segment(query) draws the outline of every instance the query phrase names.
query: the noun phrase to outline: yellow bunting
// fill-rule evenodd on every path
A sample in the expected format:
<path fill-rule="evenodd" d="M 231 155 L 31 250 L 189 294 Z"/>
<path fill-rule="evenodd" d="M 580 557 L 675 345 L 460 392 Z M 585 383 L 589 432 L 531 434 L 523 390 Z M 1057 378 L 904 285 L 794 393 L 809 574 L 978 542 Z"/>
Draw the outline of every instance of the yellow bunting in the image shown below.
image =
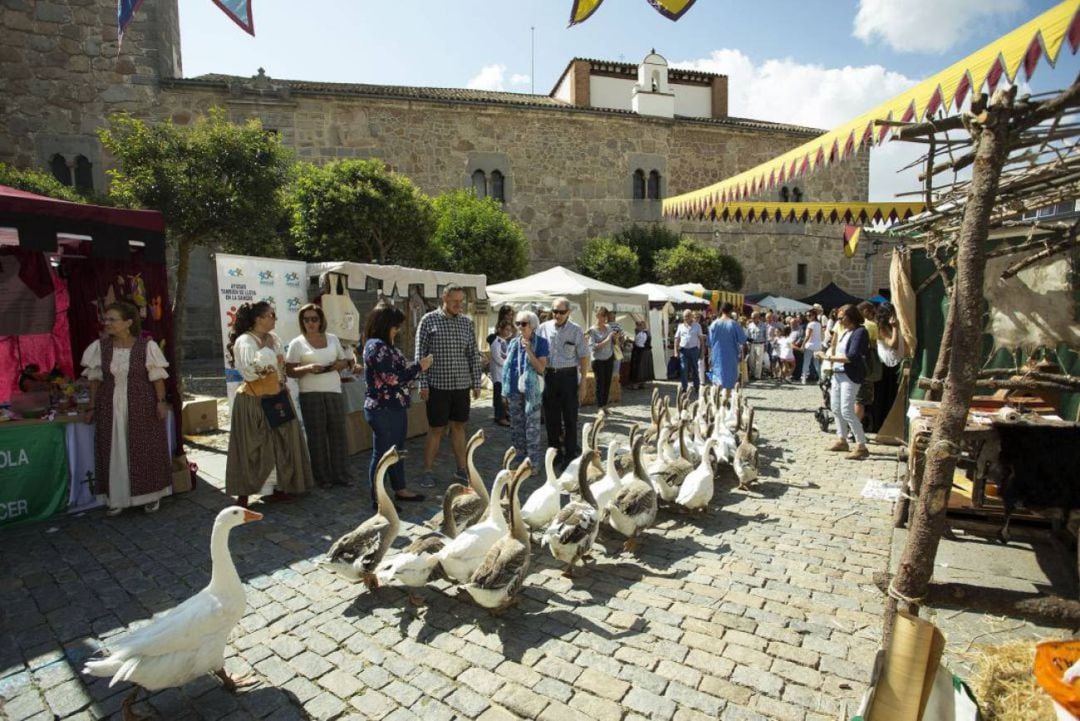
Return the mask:
<path fill-rule="evenodd" d="M 846 225 L 843 232 L 844 243 L 843 248 L 844 255 L 849 258 L 854 257 L 861 236 L 862 228 L 858 226 Z"/>

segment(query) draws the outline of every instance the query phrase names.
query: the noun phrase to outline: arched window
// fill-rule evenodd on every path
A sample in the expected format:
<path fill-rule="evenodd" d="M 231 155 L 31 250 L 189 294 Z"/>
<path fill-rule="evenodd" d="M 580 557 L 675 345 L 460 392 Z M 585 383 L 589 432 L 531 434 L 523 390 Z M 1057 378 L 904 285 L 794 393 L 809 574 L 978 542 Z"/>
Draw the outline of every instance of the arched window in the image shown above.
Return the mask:
<path fill-rule="evenodd" d="M 641 168 L 634 171 L 633 178 L 633 199 L 637 200 L 646 199 L 646 188 L 645 173 Z"/>
<path fill-rule="evenodd" d="M 658 92 L 660 85 L 660 75 L 658 70 L 653 70 L 652 73 L 651 84 L 651 88 L 652 92 Z"/>
<path fill-rule="evenodd" d="M 476 197 L 483 198 L 487 196 L 487 183 L 484 171 L 478 169 L 472 173 L 472 186 Z"/>
<path fill-rule="evenodd" d="M 795 186 L 792 189 L 792 202 L 801 202 L 803 199 L 803 191 L 799 187 Z"/>
<path fill-rule="evenodd" d="M 505 203 L 504 175 L 498 169 L 491 172 L 491 178 L 490 197 L 501 203 Z"/>
<path fill-rule="evenodd" d="M 81 191 L 93 191 L 92 163 L 84 156 L 79 154 L 76 158 L 74 170 L 74 184 L 76 188 Z"/>
<path fill-rule="evenodd" d="M 780 190 L 779 194 L 781 202 L 789 202 L 791 197 L 789 188 L 785 184 Z"/>
<path fill-rule="evenodd" d="M 71 170 L 68 165 L 66 160 L 61 154 L 55 154 L 50 160 L 49 166 L 51 174 L 55 177 L 57 181 L 66 186 L 73 186 Z"/>
<path fill-rule="evenodd" d="M 648 180 L 647 197 L 652 200 L 657 200 L 661 199 L 661 177 L 658 171 L 653 170 L 649 173 Z"/>

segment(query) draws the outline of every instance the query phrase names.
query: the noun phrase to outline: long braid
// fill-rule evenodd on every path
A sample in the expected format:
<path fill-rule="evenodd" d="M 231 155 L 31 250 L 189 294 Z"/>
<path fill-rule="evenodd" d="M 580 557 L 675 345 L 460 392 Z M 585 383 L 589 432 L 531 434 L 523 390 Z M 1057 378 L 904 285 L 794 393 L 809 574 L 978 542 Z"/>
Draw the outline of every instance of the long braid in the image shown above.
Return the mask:
<path fill-rule="evenodd" d="M 254 303 L 244 302 L 237 310 L 232 329 L 229 334 L 229 341 L 226 348 L 228 358 L 231 367 L 235 367 L 235 360 L 233 354 L 234 345 L 239 337 L 253 328 L 255 324 L 255 320 L 271 308 L 271 303 L 264 301 Z"/>

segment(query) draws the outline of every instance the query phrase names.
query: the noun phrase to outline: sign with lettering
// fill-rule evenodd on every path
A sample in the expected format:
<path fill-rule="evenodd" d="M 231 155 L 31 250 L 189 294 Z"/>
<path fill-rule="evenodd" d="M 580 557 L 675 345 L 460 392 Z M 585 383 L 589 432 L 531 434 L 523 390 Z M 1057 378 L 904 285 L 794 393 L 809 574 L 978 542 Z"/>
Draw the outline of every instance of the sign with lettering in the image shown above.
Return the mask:
<path fill-rule="evenodd" d="M 307 300 L 305 284 L 306 275 L 306 262 L 235 255 L 218 253 L 216 257 L 218 297 L 223 349 L 227 348 L 229 335 L 239 307 L 246 302 L 268 301 L 275 306 L 277 319 L 274 331 L 285 345 L 299 334 L 298 310 Z M 224 361 L 226 383 L 230 404 L 242 379 L 230 365 L 226 350 Z"/>
<path fill-rule="evenodd" d="M 27 425 L 12 423 L 0 427 L 0 528 L 28 521 L 44 520 L 65 508 L 68 496 L 68 468 L 64 429 L 63 425 L 50 423 Z"/>

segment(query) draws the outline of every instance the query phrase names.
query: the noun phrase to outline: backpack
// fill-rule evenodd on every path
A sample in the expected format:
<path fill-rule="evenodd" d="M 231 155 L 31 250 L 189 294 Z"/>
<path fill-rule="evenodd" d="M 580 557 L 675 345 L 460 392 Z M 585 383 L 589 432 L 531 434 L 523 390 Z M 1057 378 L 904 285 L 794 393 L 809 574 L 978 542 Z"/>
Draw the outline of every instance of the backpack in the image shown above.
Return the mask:
<path fill-rule="evenodd" d="M 876 343 L 867 343 L 867 351 L 863 358 L 865 370 L 865 375 L 864 382 L 875 383 L 883 379 L 883 364 L 877 352 Z"/>

